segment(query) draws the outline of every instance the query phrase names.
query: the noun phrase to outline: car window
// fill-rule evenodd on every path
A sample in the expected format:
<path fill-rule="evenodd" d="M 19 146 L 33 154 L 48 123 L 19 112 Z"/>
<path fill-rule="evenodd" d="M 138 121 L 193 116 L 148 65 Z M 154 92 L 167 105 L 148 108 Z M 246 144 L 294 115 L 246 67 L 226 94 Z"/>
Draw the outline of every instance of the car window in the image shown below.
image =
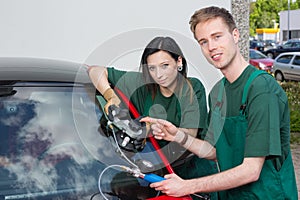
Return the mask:
<path fill-rule="evenodd" d="M 288 48 L 292 47 L 292 42 L 289 41 L 284 44 L 283 45 L 284 48 Z"/>
<path fill-rule="evenodd" d="M 251 51 L 250 52 L 250 59 L 263 59 L 268 57 L 263 54 L 259 52 Z"/>
<path fill-rule="evenodd" d="M 26 199 L 30 197 L 34 199 L 49 199 L 51 195 L 58 199 L 59 195 L 68 194 L 69 196 L 60 199 L 84 199 L 85 196 L 90 196 L 97 191 L 97 181 L 99 173 L 106 166 L 90 154 L 87 143 L 82 142 L 83 135 L 93 133 L 95 138 L 100 135 L 98 129 L 99 118 L 103 115 L 84 87 L 77 88 L 61 86 L 35 86 L 27 85 L 26 87 L 15 85 L 14 87 L 6 86 L 0 86 L 0 186 L 0 197 L 6 199 L 21 199 L 19 198 Z M 85 126 L 85 133 L 79 133 L 78 127 Z M 103 154 L 103 159 L 105 159 L 105 154 Z"/>
<path fill-rule="evenodd" d="M 296 56 L 293 61 L 294 66 L 295 65 L 299 65 L 300 67 L 300 56 Z"/>
<path fill-rule="evenodd" d="M 276 58 L 276 62 L 283 63 L 287 64 L 290 63 L 291 59 L 292 59 L 293 55 L 284 55 L 280 56 L 277 60 Z"/>

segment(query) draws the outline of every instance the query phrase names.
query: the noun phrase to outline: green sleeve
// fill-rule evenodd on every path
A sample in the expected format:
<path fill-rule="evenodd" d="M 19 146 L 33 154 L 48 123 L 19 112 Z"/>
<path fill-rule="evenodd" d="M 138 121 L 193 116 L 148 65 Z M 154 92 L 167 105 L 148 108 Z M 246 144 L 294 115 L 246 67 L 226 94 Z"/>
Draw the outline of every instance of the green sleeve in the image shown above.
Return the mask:
<path fill-rule="evenodd" d="M 278 98 L 273 94 L 268 93 L 257 96 L 251 103 L 248 118 L 248 129 L 246 137 L 245 157 L 258 156 L 281 155 L 280 146 L 281 146 L 280 137 L 280 122 L 279 113 Z M 268 101 L 265 100 L 268 99 Z"/>
<path fill-rule="evenodd" d="M 129 99 L 135 90 L 143 85 L 142 75 L 140 72 L 128 71 L 124 71 L 116 69 L 112 67 L 108 67 L 110 68 L 107 68 L 108 74 L 108 79 L 111 84 L 113 87 L 117 86 Z"/>
<path fill-rule="evenodd" d="M 280 86 L 276 82 L 273 77 L 261 76 L 255 80 L 256 82 L 250 90 L 249 93 L 249 99 L 247 111 L 248 124 L 248 128 L 246 138 L 245 157 L 260 156 L 278 156 L 282 155 L 282 151 L 285 151 L 286 148 L 281 148 L 290 144 L 287 138 L 289 138 L 289 117 L 283 117 L 289 112 L 287 109 L 287 99 L 285 94 Z"/>

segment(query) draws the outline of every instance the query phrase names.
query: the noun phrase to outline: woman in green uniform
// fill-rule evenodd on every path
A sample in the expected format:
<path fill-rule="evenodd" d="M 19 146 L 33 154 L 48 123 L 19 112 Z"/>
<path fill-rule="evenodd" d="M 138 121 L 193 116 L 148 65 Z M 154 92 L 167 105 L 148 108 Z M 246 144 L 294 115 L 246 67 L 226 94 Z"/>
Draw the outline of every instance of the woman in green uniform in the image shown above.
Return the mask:
<path fill-rule="evenodd" d="M 107 101 L 105 107 L 106 113 L 109 106 L 113 104 L 120 106 L 121 101 L 111 87 L 117 87 L 130 99 L 141 115 L 165 119 L 171 122 L 188 134 L 194 137 L 204 138 L 203 132 L 206 128 L 207 120 L 207 109 L 205 89 L 200 81 L 196 78 L 187 77 L 187 63 L 183 54 L 176 42 L 171 37 L 156 37 L 147 45 L 143 52 L 140 64 L 140 72 L 119 70 L 112 67 L 106 67 L 92 66 L 88 68 L 89 75 L 94 85 Z M 175 172 L 186 178 L 194 178 L 218 172 L 214 162 L 192 156 L 178 165 L 179 159 L 186 150 L 176 143 L 171 143 L 164 141 L 159 141 L 160 145 L 167 157 L 169 161 L 174 168 Z"/>

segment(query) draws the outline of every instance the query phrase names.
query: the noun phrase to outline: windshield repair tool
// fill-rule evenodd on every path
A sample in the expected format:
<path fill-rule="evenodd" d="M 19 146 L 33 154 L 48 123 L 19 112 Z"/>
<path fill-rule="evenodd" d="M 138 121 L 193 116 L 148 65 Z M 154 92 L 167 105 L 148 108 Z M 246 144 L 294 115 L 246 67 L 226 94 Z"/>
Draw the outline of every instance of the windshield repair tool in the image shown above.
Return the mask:
<path fill-rule="evenodd" d="M 141 173 L 141 171 L 137 168 L 133 168 L 133 169 L 126 166 L 122 166 L 123 169 L 130 174 L 138 178 L 140 178 L 150 183 L 160 182 L 161 181 L 166 180 L 165 178 L 158 175 L 152 173 L 148 174 Z M 172 198 L 172 199 L 183 200 L 189 200 L 192 198 L 188 196 L 176 198 L 175 197 L 171 197 L 163 195 L 163 196 L 159 197 L 162 199 L 169 200 Z M 206 194 L 192 194 L 200 199 L 205 200 L 210 200 L 210 195 Z M 157 199 L 156 197 L 155 199 Z"/>
<path fill-rule="evenodd" d="M 132 151 L 134 152 L 138 151 L 142 151 L 145 146 L 147 133 L 146 127 L 146 123 L 140 122 L 140 118 L 132 119 L 130 115 L 128 110 L 119 107 L 115 105 L 108 106 L 108 114 L 104 112 L 103 113 L 104 118 L 102 118 L 107 124 L 106 128 L 108 129 L 106 133 L 108 137 L 112 133 L 110 130 L 114 129 L 116 136 L 116 140 L 119 146 L 124 149 L 128 151 Z M 102 108 L 103 108 L 106 103 L 105 99 L 101 96 L 97 96 L 97 98 Z M 102 124 L 104 123 L 99 123 Z"/>
<path fill-rule="evenodd" d="M 150 142 L 156 151 L 160 158 L 164 164 L 167 170 L 170 174 L 173 173 L 174 173 L 174 171 L 168 160 L 161 149 L 160 146 L 156 140 L 153 136 L 151 132 L 148 134 L 148 138 Z M 141 117 L 141 116 L 134 105 L 133 104 L 128 98 L 119 88 L 115 87 L 114 89 L 118 95 L 122 100 L 129 110 L 133 117 L 137 118 Z"/>
<path fill-rule="evenodd" d="M 122 131 L 121 132 L 117 138 L 119 145 L 127 150 L 142 150 L 144 147 L 146 140 L 146 124 L 143 122 L 139 122 L 140 118 L 134 119 L 132 119 L 127 109 L 120 109 L 122 108 L 115 106 L 117 105 L 112 105 L 108 107 L 108 118 L 111 123 L 117 128 Z"/>
<path fill-rule="evenodd" d="M 160 182 L 161 181 L 166 180 L 166 179 L 162 177 L 155 174 L 145 174 L 140 171 L 140 169 L 136 168 L 133 169 L 125 166 L 122 166 L 123 169 L 127 172 L 135 177 L 140 178 L 150 183 Z"/>

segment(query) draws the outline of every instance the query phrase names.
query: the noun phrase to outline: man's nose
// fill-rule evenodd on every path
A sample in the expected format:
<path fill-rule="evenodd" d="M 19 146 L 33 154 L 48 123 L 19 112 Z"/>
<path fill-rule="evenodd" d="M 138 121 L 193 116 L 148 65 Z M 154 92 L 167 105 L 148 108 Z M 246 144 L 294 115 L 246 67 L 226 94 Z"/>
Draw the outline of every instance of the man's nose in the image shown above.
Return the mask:
<path fill-rule="evenodd" d="M 217 48 L 217 42 L 212 40 L 208 42 L 208 47 L 209 51 L 212 51 Z"/>

